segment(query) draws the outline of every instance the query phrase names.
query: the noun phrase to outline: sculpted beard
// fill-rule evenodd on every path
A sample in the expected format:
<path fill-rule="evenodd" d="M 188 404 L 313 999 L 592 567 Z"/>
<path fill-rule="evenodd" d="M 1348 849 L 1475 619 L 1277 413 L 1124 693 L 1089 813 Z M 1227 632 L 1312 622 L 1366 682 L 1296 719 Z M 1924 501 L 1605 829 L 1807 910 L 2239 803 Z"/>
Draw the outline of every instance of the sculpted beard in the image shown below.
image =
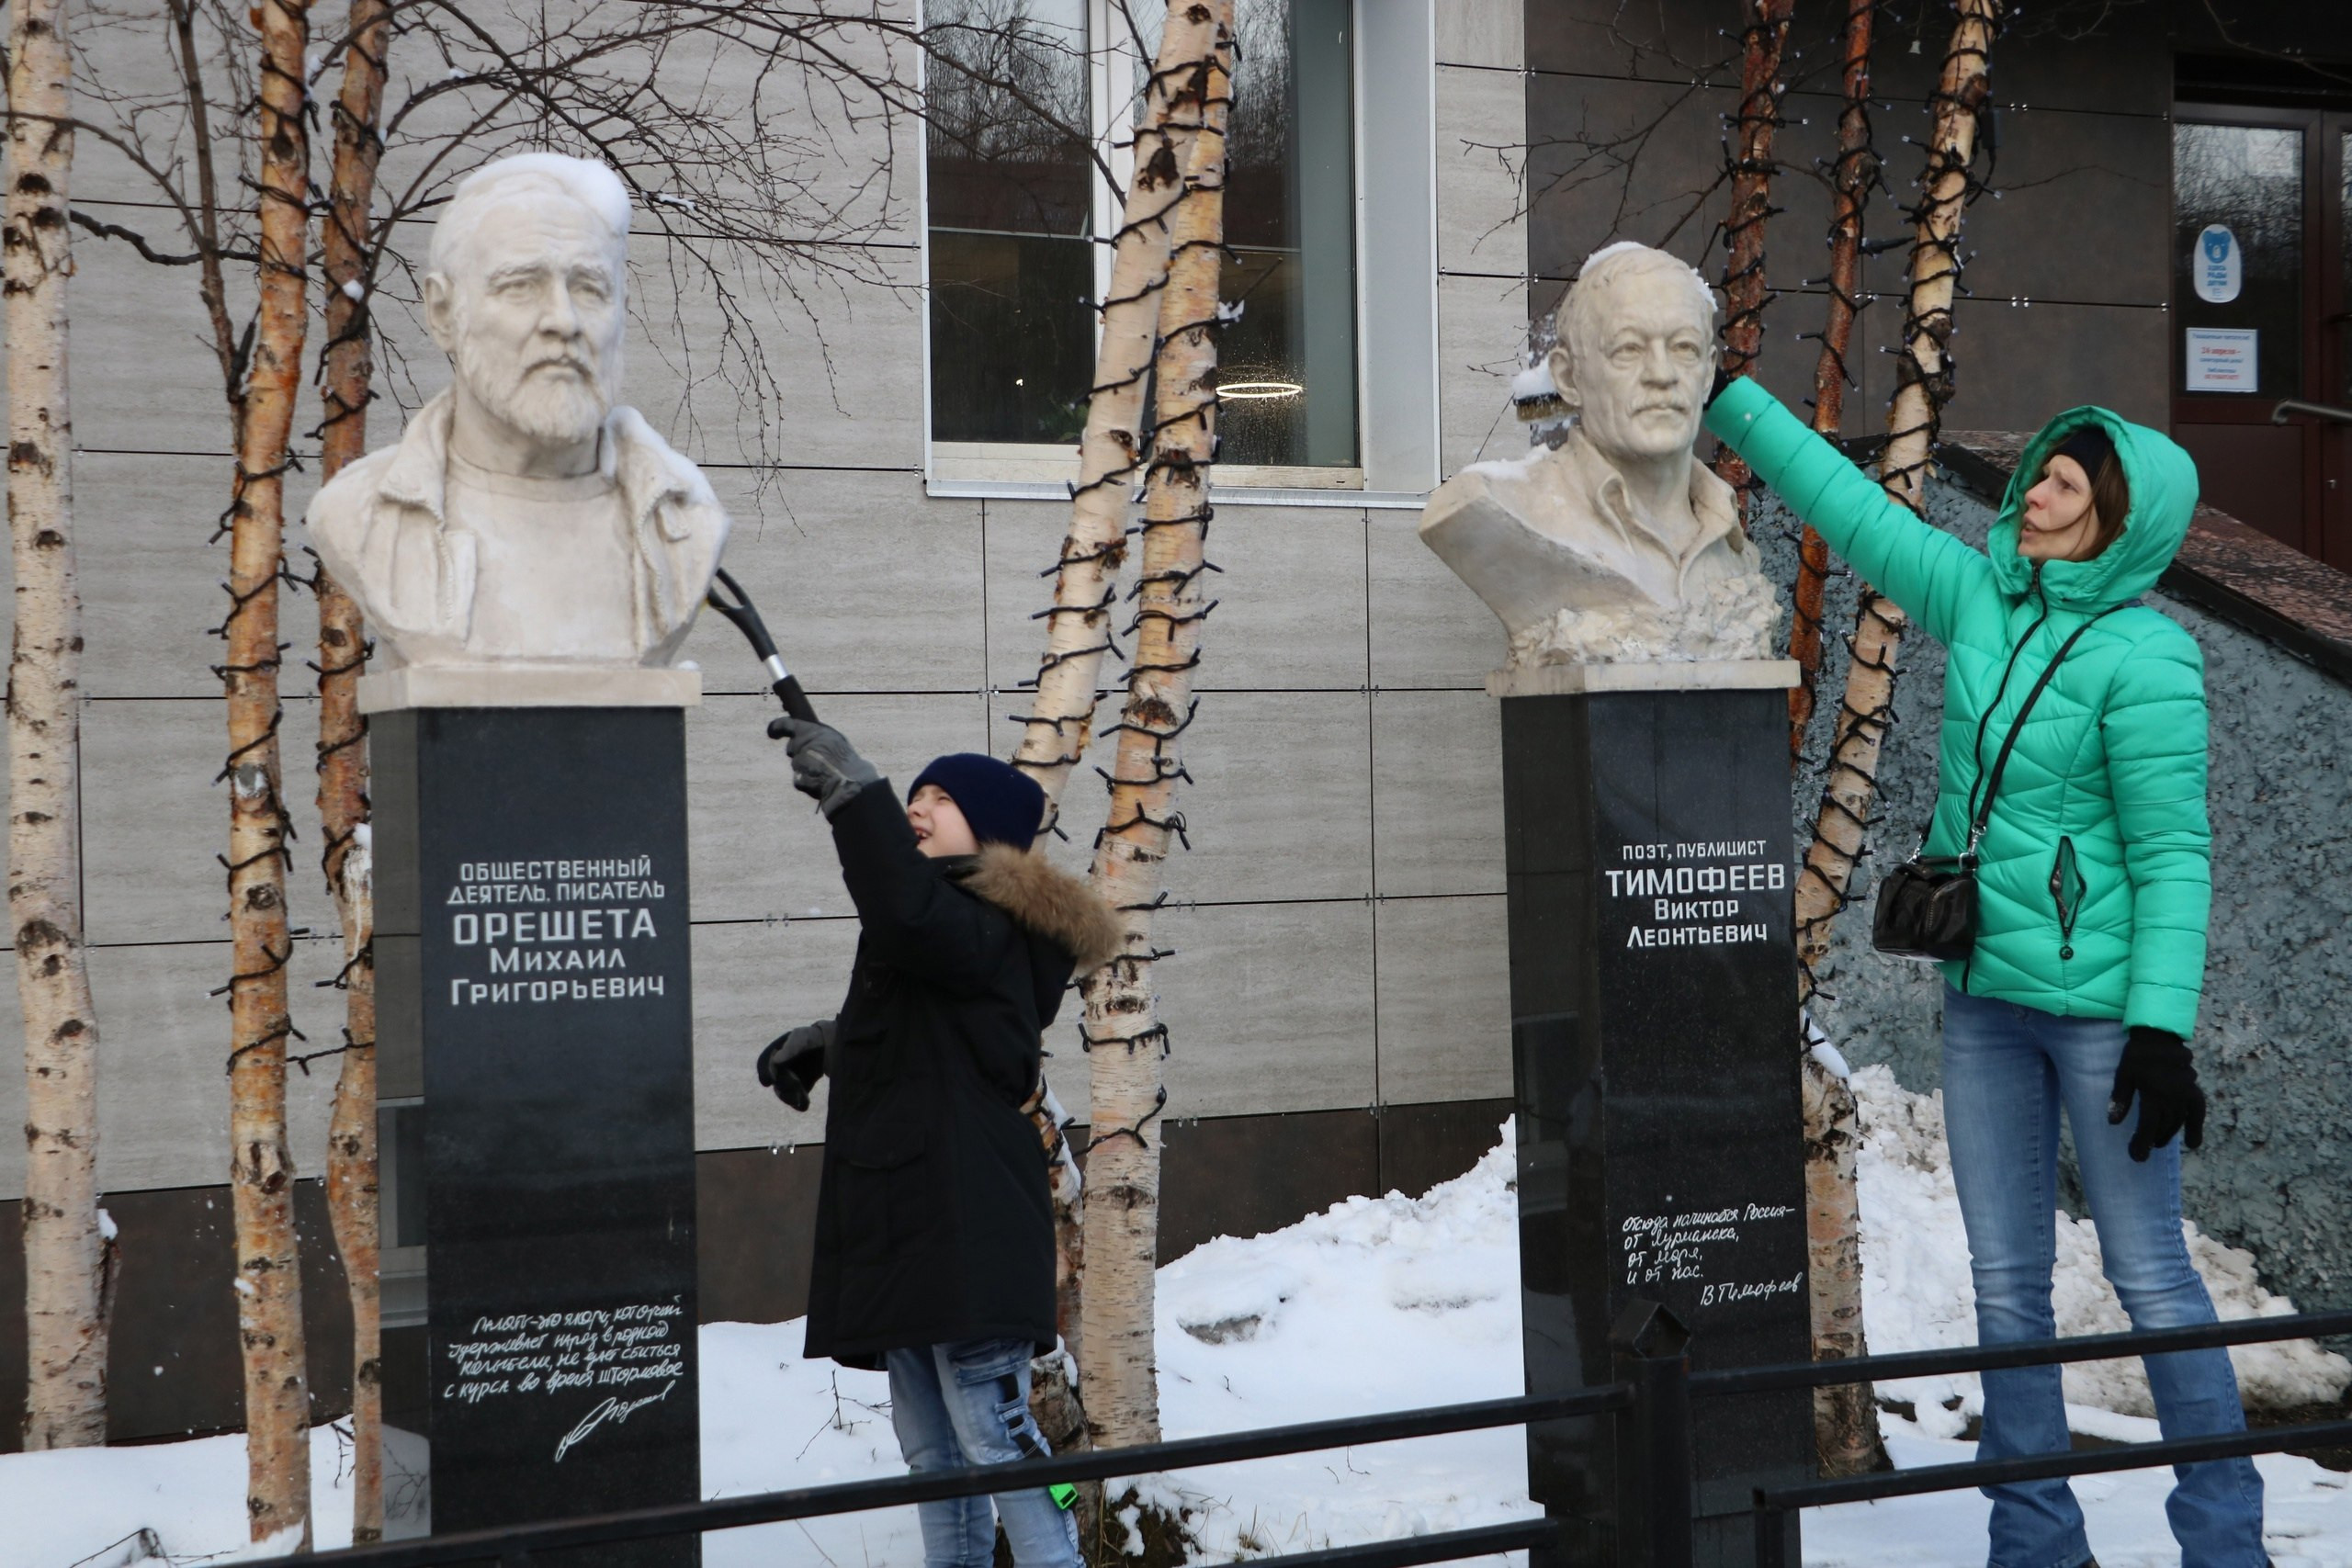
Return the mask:
<path fill-rule="evenodd" d="M 582 441 L 596 435 L 614 402 L 610 384 L 587 353 L 561 355 L 574 374 L 541 369 L 549 360 L 544 353 L 509 365 L 485 351 L 477 337 L 461 332 L 458 336 L 456 372 L 495 415 L 526 434 L 552 443 Z M 616 346 L 609 357 L 613 382 L 617 380 L 619 350 Z"/>

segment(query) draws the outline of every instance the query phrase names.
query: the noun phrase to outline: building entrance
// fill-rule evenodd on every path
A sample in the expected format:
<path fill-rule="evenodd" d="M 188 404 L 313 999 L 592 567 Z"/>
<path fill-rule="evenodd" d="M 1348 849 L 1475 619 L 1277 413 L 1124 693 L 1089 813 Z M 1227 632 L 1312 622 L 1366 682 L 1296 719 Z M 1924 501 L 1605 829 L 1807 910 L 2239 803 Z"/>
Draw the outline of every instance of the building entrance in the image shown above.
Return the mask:
<path fill-rule="evenodd" d="M 2206 502 L 2312 557 L 2352 571 L 2352 114 L 2331 109 L 2182 104 L 2175 116 L 2172 402 L 2174 434 L 2198 461 Z"/>

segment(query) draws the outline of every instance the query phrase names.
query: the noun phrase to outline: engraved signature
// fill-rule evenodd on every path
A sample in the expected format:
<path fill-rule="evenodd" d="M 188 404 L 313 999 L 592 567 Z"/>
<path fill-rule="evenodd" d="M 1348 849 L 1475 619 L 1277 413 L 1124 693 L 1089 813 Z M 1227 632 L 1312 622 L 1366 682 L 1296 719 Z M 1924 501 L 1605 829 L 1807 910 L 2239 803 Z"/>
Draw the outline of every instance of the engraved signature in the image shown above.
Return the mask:
<path fill-rule="evenodd" d="M 610 1396 L 596 1406 L 568 1434 L 559 1442 L 554 1452 L 554 1461 L 560 1464 L 570 1449 L 607 1421 L 616 1424 L 624 1423 L 636 1411 L 664 1399 L 676 1385 L 674 1378 L 655 1394 L 626 1403 Z"/>

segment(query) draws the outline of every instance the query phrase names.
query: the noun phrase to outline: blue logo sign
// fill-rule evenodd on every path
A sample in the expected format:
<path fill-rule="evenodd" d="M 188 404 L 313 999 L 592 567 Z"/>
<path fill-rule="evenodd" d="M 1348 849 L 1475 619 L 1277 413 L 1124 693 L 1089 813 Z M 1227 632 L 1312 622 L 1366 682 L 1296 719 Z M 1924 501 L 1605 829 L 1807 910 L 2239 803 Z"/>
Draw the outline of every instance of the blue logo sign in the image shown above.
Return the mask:
<path fill-rule="evenodd" d="M 2190 261 L 2191 282 L 2198 299 L 2210 304 L 2226 304 L 2235 301 L 2243 291 L 2244 253 L 2230 228 L 2218 223 L 2206 226 L 2199 233 Z"/>

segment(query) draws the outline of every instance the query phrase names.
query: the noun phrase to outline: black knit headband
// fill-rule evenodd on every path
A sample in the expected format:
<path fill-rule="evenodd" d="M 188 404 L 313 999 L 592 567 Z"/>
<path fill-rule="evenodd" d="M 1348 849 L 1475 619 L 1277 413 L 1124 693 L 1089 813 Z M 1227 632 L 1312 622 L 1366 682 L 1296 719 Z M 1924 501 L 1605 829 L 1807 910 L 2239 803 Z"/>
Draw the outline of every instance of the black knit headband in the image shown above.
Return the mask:
<path fill-rule="evenodd" d="M 2115 449 L 2112 438 L 2101 425 L 2088 424 L 2073 431 L 2052 453 L 2052 457 L 2064 456 L 2072 458 L 2081 466 L 2087 479 L 2095 481 L 2109 459 L 2113 457 Z"/>

